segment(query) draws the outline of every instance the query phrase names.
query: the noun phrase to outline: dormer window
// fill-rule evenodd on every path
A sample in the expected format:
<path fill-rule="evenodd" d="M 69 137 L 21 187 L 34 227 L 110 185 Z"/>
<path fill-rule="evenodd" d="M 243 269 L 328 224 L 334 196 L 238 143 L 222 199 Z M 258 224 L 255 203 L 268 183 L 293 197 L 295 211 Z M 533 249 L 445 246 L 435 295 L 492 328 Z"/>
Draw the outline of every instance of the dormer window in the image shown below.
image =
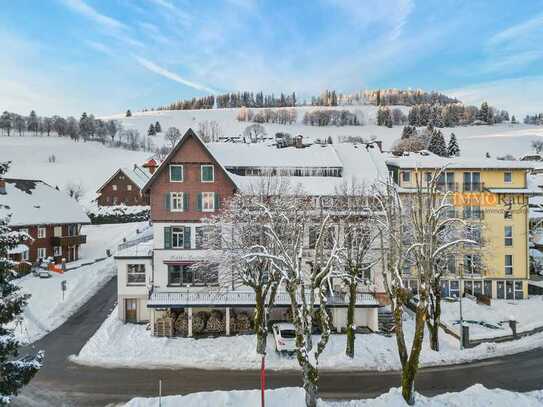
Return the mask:
<path fill-rule="evenodd" d="M 183 165 L 170 165 L 169 168 L 170 178 L 170 182 L 182 182 L 184 176 Z"/>
<path fill-rule="evenodd" d="M 201 182 L 214 182 L 214 166 L 212 165 L 201 165 Z"/>

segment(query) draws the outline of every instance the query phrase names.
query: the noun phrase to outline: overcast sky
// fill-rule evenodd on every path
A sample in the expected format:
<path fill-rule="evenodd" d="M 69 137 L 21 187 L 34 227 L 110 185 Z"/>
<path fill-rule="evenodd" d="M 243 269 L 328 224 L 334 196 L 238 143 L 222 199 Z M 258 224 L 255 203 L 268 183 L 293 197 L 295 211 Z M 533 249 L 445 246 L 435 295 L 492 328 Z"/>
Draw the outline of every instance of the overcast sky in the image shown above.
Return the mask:
<path fill-rule="evenodd" d="M 327 88 L 348 92 L 382 87 L 438 89 L 469 103 L 479 103 L 484 99 L 517 115 L 543 110 L 543 0 L 508 1 L 448 0 L 353 0 L 271 1 L 243 0 L 213 1 L 161 0 L 26 0 L 3 2 L 0 14 L 0 109 L 26 114 L 33 108 L 40 114 L 78 115 L 85 111 L 100 115 L 161 105 L 178 99 L 218 92 L 245 90 L 272 92 L 296 92 L 300 97 L 314 95 Z"/>

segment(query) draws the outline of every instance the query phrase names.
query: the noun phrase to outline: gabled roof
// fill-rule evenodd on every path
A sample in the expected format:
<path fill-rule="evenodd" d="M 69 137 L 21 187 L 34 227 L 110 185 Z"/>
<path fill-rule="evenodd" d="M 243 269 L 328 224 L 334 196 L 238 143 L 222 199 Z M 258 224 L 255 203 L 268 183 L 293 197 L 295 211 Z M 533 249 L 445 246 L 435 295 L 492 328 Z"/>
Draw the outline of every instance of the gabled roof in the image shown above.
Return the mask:
<path fill-rule="evenodd" d="M 0 216 L 11 215 L 9 226 L 15 226 L 65 224 L 79 223 L 80 224 L 89 224 L 90 220 L 81 206 L 74 199 L 69 197 L 66 193 L 60 191 L 40 180 L 17 179 L 5 178 L 6 186 L 6 194 L 0 194 Z"/>
<path fill-rule="evenodd" d="M 106 185 L 107 185 L 121 172 L 131 180 L 135 184 L 136 184 L 141 190 L 150 177 L 150 174 L 145 170 L 137 166 L 132 167 L 134 168 L 119 168 L 97 191 L 99 194 Z"/>
<path fill-rule="evenodd" d="M 145 184 L 142 189 L 142 192 L 148 192 L 151 186 L 165 168 L 167 168 L 172 159 L 177 153 L 182 146 L 189 138 L 193 138 L 197 142 L 216 165 L 220 167 L 223 171 L 228 180 L 232 183 L 233 186 L 237 188 L 236 184 L 232 178 L 230 173 L 224 168 L 223 164 L 219 162 L 216 158 L 203 142 L 191 128 L 189 128 L 178 143 L 176 145 L 170 152 L 151 177 Z"/>

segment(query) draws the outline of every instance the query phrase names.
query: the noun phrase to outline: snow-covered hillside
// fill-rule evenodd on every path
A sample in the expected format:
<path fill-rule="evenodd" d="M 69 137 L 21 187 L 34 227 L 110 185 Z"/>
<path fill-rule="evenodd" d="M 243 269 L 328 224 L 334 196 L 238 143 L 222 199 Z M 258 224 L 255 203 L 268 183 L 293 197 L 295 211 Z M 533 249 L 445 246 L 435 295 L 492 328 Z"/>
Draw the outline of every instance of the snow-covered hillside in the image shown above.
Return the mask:
<path fill-rule="evenodd" d="M 458 137 L 462 156 L 482 157 L 488 152 L 492 157 L 511 154 L 517 158 L 531 151 L 531 141 L 543 137 L 543 127 L 531 126 L 520 124 L 500 124 L 491 126 L 467 126 L 441 129 L 447 139 L 452 131 Z M 183 133 L 190 127 L 197 131 L 200 122 L 215 121 L 219 123 L 225 136 L 235 136 L 241 134 L 251 122 L 240 122 L 236 119 L 239 109 L 227 109 L 136 112 L 129 119 L 123 115 L 108 116 L 104 119 L 118 119 L 125 128 L 137 129 L 142 135 L 146 135 L 149 125 L 159 121 L 163 131 L 170 127 L 178 127 Z M 296 125 L 263 124 L 269 135 L 273 135 L 277 132 L 288 132 L 292 134 L 300 134 L 314 138 L 326 138 L 330 135 L 333 139 L 343 136 L 361 136 L 369 139 L 373 136 L 382 141 L 385 149 L 390 148 L 395 140 L 399 139 L 403 126 L 397 126 L 390 128 L 375 125 L 377 110 L 376 106 L 339 106 L 331 109 L 346 109 L 363 115 L 365 125 L 361 126 L 325 127 L 309 126 L 303 125 L 302 120 L 305 112 L 314 109 L 313 107 L 295 107 L 298 112 Z M 162 134 L 152 137 L 153 141 L 156 145 L 166 144 Z M 402 109 L 406 114 L 409 109 L 403 105 Z M 256 112 L 260 109 L 251 109 Z"/>
<path fill-rule="evenodd" d="M 6 137 L 0 137 L 0 162 L 7 161 L 13 161 L 7 176 L 13 178 L 40 179 L 55 187 L 62 189 L 69 183 L 76 183 L 82 185 L 84 192 L 82 203 L 86 204 L 96 197 L 96 190 L 120 167 L 130 167 L 136 164 L 141 164 L 149 157 L 149 153 L 143 152 L 136 152 L 115 148 L 111 148 L 95 142 L 75 142 L 66 137 L 61 138 L 55 136 L 45 137 L 36 137 L 28 135 L 23 137 L 16 136 Z M 49 162 L 49 156 L 55 155 L 55 162 Z"/>

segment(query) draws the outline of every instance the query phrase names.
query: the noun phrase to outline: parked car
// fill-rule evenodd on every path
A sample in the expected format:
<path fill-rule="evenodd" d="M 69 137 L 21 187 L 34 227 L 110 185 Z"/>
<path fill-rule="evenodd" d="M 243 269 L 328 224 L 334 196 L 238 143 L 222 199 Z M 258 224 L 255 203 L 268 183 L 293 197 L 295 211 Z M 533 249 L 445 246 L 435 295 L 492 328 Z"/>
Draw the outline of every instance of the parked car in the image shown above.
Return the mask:
<path fill-rule="evenodd" d="M 294 325 L 290 323 L 275 323 L 272 327 L 276 348 L 277 352 L 292 354 L 296 351 L 295 339 L 296 337 Z"/>
<path fill-rule="evenodd" d="M 52 277 L 52 272 L 47 269 L 39 269 L 38 272 L 38 277 L 41 278 L 48 278 Z"/>

